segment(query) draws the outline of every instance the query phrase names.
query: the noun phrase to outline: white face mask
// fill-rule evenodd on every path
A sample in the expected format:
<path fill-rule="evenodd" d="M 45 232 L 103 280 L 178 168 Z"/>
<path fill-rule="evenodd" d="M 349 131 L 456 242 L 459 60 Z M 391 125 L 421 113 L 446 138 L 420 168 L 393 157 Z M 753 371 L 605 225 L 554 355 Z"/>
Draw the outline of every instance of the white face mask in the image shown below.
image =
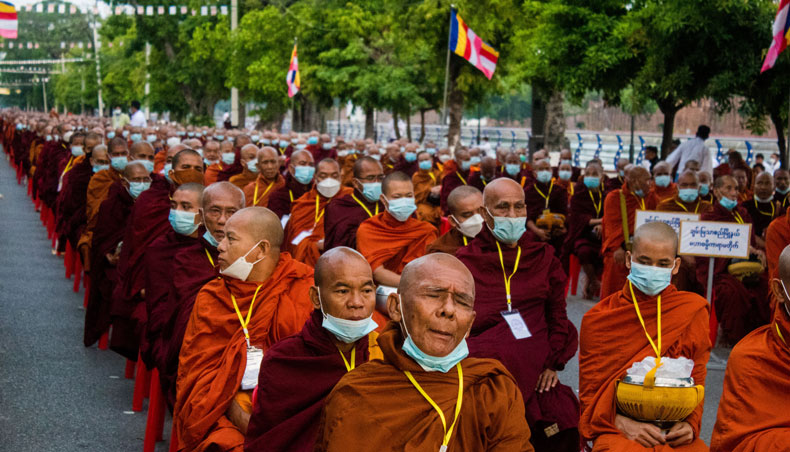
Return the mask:
<path fill-rule="evenodd" d="M 264 259 L 265 257 L 251 263 L 246 260 L 247 255 L 257 248 L 261 241 L 258 241 L 245 255 L 240 257 L 224 270 L 220 270 L 220 274 L 241 280 L 242 281 L 246 281 L 254 266 L 256 264 Z"/>
<path fill-rule="evenodd" d="M 483 218 L 480 214 L 475 214 L 458 225 L 457 229 L 465 236 L 469 238 L 474 238 L 482 229 L 484 222 L 485 222 Z M 453 219 L 458 222 L 457 218 L 453 216 Z"/>
<path fill-rule="evenodd" d="M 331 198 L 335 196 L 339 191 L 341 187 L 341 183 L 339 180 L 331 178 L 327 178 L 322 181 L 318 183 L 316 187 L 318 192 L 323 196 L 327 198 Z"/>

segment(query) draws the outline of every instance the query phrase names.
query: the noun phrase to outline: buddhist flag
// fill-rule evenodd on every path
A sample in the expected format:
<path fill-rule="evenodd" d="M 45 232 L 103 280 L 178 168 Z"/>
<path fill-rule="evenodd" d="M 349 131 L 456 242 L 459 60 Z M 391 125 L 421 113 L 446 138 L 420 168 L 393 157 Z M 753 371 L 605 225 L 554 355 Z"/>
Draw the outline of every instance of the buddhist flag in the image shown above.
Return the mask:
<path fill-rule="evenodd" d="M 292 52 L 289 69 L 287 75 L 288 97 L 292 97 L 298 93 L 300 89 L 300 78 L 298 66 L 297 45 L 295 44 Z"/>
<path fill-rule="evenodd" d="M 778 9 L 775 20 L 773 24 L 773 39 L 762 66 L 761 73 L 773 67 L 780 53 L 786 49 L 790 32 L 790 0 L 781 0 Z"/>
<path fill-rule="evenodd" d="M 4 1 L 0 1 L 0 36 L 9 39 L 16 39 L 17 37 L 18 24 L 17 13 L 13 4 Z"/>
<path fill-rule="evenodd" d="M 495 70 L 499 54 L 495 49 L 486 43 L 469 28 L 458 14 L 456 10 L 452 8 L 451 15 L 449 45 L 449 49 L 469 62 L 484 73 L 484 74 L 490 81 Z"/>

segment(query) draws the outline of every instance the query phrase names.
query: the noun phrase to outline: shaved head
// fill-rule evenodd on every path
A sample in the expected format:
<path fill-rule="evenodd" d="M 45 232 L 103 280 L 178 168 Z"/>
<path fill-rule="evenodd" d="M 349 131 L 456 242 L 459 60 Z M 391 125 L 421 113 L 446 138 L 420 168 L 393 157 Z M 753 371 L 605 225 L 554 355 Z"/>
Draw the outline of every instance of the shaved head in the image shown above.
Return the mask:
<path fill-rule="evenodd" d="M 367 173 L 384 173 L 380 162 L 368 156 L 363 156 L 356 160 L 353 166 L 353 173 L 354 177 L 358 179 L 362 179 Z"/>
<path fill-rule="evenodd" d="M 372 272 L 367 261 L 361 253 L 351 248 L 340 246 L 331 249 L 322 254 L 317 261 L 315 265 L 314 276 L 315 285 L 321 287 L 333 279 L 335 274 L 340 270 L 352 266 L 358 266 L 365 271 L 372 281 Z"/>
<path fill-rule="evenodd" d="M 783 281 L 786 287 L 790 287 L 790 245 L 786 247 L 781 253 L 778 260 L 778 274 L 779 278 Z"/>
<path fill-rule="evenodd" d="M 200 184 L 194 183 L 186 183 L 178 186 L 174 193 L 177 192 L 189 192 L 197 195 L 197 203 L 199 206 L 202 202 L 204 190 L 204 186 Z"/>
<path fill-rule="evenodd" d="M 145 177 L 148 177 L 149 173 L 143 164 L 139 162 L 129 162 L 123 171 L 124 177 L 128 180 Z"/>
<path fill-rule="evenodd" d="M 220 181 L 212 184 L 205 188 L 203 198 L 203 208 L 207 209 L 214 203 L 217 198 L 229 198 L 234 206 L 236 206 L 237 210 L 244 208 L 245 202 L 245 196 L 242 190 L 233 184 L 227 181 Z"/>
<path fill-rule="evenodd" d="M 228 221 L 228 229 L 232 226 L 237 226 L 250 236 L 252 242 L 258 242 L 264 240 L 270 241 L 272 247 L 278 249 L 281 247 L 284 235 L 282 225 L 277 215 L 267 208 L 261 207 L 249 207 L 237 211 Z"/>
<path fill-rule="evenodd" d="M 636 230 L 633 237 L 633 253 L 636 254 L 641 251 L 640 247 L 644 247 L 645 242 L 649 242 L 654 245 L 659 244 L 670 247 L 673 256 L 677 254 L 678 240 L 677 234 L 673 228 L 665 223 L 656 221 L 656 222 L 645 223 Z"/>
<path fill-rule="evenodd" d="M 482 193 L 475 187 L 466 185 L 462 185 L 452 190 L 447 199 L 447 206 L 451 214 L 458 216 L 457 212 L 461 210 L 462 205 L 470 202 L 476 204 L 478 208 L 482 203 Z"/>
<path fill-rule="evenodd" d="M 522 187 L 516 182 L 508 178 L 499 178 L 485 185 L 483 193 L 483 202 L 485 206 L 492 206 L 496 204 L 498 200 L 505 196 L 516 197 L 520 197 L 523 202 L 524 198 L 524 192 Z"/>
<path fill-rule="evenodd" d="M 399 182 L 402 183 L 408 182 L 410 184 L 412 183 L 412 179 L 408 175 L 400 171 L 396 171 L 391 173 L 385 177 L 382 183 L 382 193 L 388 197 L 394 184 Z"/>
<path fill-rule="evenodd" d="M 726 183 L 731 183 L 737 185 L 737 181 L 732 176 L 728 175 L 724 175 L 717 177 L 714 181 L 714 188 L 717 189 L 722 188 L 725 184 Z"/>
<path fill-rule="evenodd" d="M 315 286 L 310 288 L 309 296 L 315 309 L 320 309 L 323 314 L 345 320 L 360 321 L 371 317 L 376 305 L 376 289 L 370 265 L 360 253 L 348 247 L 336 247 L 325 252 L 316 262 L 314 274 Z M 336 335 L 334 336 L 342 342 L 349 344 L 355 339 Z"/>

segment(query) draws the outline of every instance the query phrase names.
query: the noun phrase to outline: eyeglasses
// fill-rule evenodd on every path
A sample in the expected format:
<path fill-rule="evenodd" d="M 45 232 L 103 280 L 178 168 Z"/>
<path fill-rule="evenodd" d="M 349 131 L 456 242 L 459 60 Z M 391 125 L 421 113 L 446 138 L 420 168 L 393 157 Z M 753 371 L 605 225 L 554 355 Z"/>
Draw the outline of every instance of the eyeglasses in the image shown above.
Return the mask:
<path fill-rule="evenodd" d="M 357 178 L 362 182 L 369 182 L 367 183 L 374 182 L 382 182 L 385 178 L 384 174 L 380 174 L 376 175 L 371 175 L 367 177 L 363 178 Z"/>

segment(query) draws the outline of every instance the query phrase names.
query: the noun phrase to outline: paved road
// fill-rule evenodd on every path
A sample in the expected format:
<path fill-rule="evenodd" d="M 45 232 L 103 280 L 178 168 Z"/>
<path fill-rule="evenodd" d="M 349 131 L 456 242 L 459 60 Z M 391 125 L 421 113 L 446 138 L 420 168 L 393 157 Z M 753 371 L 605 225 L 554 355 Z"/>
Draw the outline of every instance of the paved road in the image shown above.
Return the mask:
<path fill-rule="evenodd" d="M 16 184 L 13 171 L 6 163 L 0 162 L 0 228 L 0 359 L 0 451 L 97 451 L 140 452 L 146 419 L 144 413 L 130 414 L 133 382 L 123 378 L 125 361 L 113 352 L 83 347 L 82 340 L 84 311 L 82 307 L 83 293 L 72 293 L 70 281 L 65 279 L 62 260 L 51 253 L 50 244 L 24 188 Z M 709 441 L 721 389 L 723 371 L 709 371 L 706 389 L 706 413 L 703 419 L 703 439 Z M 577 326 L 592 303 L 574 298 L 568 302 L 569 316 Z M 560 375 L 563 382 L 578 389 L 578 366 L 575 358 Z M 157 451 L 167 451 L 167 442 L 158 444 Z M 165 429 L 165 438 L 169 436 L 169 422 Z"/>

